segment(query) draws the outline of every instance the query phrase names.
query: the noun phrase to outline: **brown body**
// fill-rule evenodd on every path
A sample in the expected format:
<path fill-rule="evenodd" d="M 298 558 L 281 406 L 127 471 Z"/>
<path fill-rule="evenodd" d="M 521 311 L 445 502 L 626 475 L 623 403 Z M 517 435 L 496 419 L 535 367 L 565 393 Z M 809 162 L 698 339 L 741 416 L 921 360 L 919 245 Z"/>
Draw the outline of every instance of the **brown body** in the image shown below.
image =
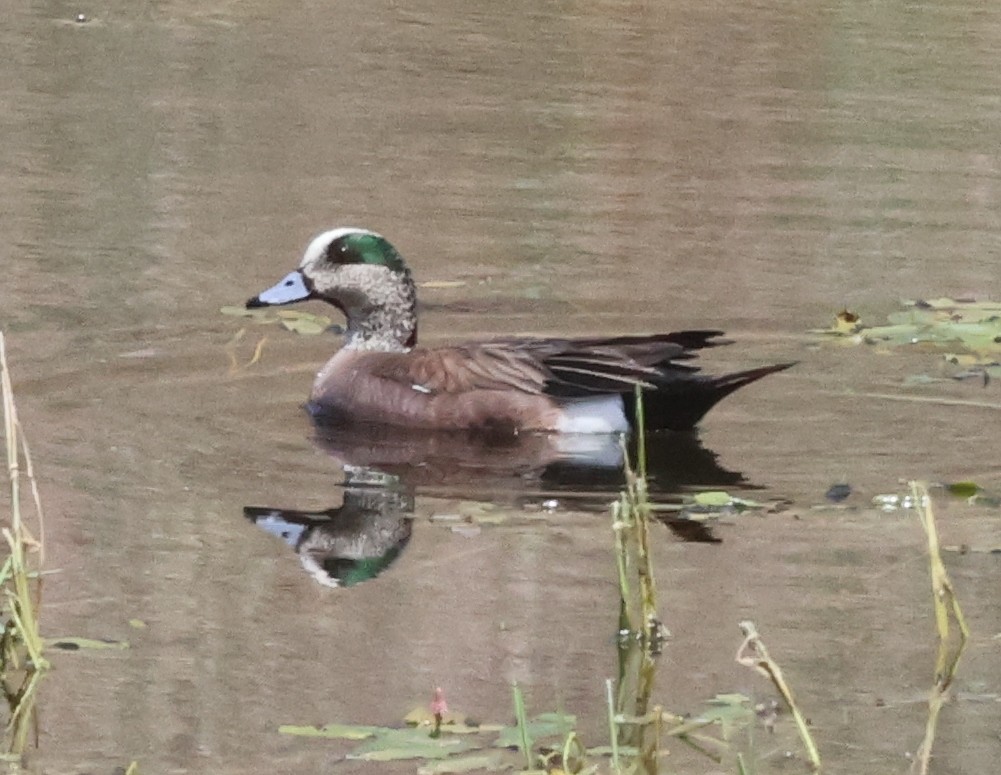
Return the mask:
<path fill-rule="evenodd" d="M 441 356 L 434 351 L 416 350 L 409 353 L 375 353 L 344 348 L 337 352 L 317 375 L 311 395 L 311 402 L 320 415 L 360 422 L 373 422 L 412 427 L 444 430 L 479 429 L 515 432 L 519 430 L 553 431 L 557 429 L 561 412 L 551 399 L 540 392 L 527 392 L 507 387 L 484 387 L 465 385 L 448 390 L 431 388 L 415 374 L 412 380 L 393 378 L 394 373 L 403 376 L 408 362 L 441 361 Z"/>

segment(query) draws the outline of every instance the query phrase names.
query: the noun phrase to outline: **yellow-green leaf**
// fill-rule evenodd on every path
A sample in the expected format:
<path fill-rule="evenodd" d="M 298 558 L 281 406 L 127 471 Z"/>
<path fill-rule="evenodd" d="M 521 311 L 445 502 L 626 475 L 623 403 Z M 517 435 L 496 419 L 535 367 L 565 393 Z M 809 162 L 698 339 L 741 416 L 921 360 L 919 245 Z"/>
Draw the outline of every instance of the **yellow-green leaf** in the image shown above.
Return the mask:
<path fill-rule="evenodd" d="M 710 507 L 725 507 L 731 505 L 733 499 L 731 495 L 724 491 L 705 491 L 697 493 L 692 496 L 696 505 Z"/>
<path fill-rule="evenodd" d="M 969 481 L 963 481 L 946 484 L 945 486 L 948 492 L 953 495 L 958 497 L 969 498 L 979 493 L 981 489 L 975 482 Z"/>
<path fill-rule="evenodd" d="M 281 310 L 277 312 L 281 325 L 288 330 L 301 334 L 312 335 L 321 333 L 330 327 L 332 322 L 329 317 L 292 310 Z"/>

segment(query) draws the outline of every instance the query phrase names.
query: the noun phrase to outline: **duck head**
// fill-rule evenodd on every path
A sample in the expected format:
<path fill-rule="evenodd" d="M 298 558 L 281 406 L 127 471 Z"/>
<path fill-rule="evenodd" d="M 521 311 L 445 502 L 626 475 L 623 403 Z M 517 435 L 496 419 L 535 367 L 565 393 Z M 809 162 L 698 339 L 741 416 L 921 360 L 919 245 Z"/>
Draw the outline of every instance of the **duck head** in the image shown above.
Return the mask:
<path fill-rule="evenodd" d="M 248 308 L 288 304 L 311 299 L 320 299 L 338 307 L 346 317 L 347 348 L 406 352 L 417 344 L 416 291 L 410 270 L 396 249 L 380 234 L 359 228 L 338 228 L 320 234 L 309 243 L 298 267 L 275 285 L 247 301 Z"/>

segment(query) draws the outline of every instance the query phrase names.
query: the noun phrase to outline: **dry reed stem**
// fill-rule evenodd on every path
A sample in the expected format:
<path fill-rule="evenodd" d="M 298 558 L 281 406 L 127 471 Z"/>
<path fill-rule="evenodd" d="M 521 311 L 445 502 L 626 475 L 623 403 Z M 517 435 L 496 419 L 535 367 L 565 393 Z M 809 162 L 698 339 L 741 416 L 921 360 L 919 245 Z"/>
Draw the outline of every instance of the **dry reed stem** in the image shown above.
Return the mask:
<path fill-rule="evenodd" d="M 785 680 L 780 667 L 770 656 L 752 621 L 743 621 L 739 625 L 745 637 L 738 650 L 736 657 L 738 663 L 755 670 L 771 680 L 782 696 L 791 712 L 814 771 L 819 772 L 821 768 L 821 762 L 818 751 L 810 733 L 808 726 L 795 701 L 791 690 Z"/>
<path fill-rule="evenodd" d="M 927 484 L 920 482 L 910 482 L 912 494 L 917 512 L 927 536 L 934 608 L 940 642 L 947 643 L 952 637 L 950 622 L 954 620 L 959 630 L 959 652 L 969 638 L 969 630 L 965 622 L 955 591 L 941 557 L 941 551 L 935 518 L 928 493 Z M 937 683 L 945 682 L 945 689 L 951 681 L 960 654 L 956 654 L 954 663 L 937 665 L 935 679 Z"/>
<path fill-rule="evenodd" d="M 953 587 L 941 557 L 937 527 L 926 484 L 921 482 L 910 482 L 915 507 L 927 536 L 934 609 L 939 642 L 933 686 L 929 698 L 929 712 L 923 740 L 912 765 L 912 772 L 927 775 L 940 712 L 945 702 L 959 662 L 969 636 L 969 632 Z M 958 629 L 958 637 L 954 638 L 951 627 L 954 620 Z"/>

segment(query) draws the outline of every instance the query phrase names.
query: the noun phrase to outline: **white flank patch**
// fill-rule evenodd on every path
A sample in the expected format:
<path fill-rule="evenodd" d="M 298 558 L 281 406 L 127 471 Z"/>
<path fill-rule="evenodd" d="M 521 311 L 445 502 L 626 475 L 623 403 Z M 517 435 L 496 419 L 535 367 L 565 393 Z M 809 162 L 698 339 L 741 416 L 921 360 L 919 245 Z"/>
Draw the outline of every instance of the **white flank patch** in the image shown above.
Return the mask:
<path fill-rule="evenodd" d="M 625 414 L 621 396 L 614 394 L 592 398 L 568 400 L 561 405 L 562 415 L 556 429 L 562 433 L 575 433 L 594 434 L 624 432 L 630 430 Z"/>

